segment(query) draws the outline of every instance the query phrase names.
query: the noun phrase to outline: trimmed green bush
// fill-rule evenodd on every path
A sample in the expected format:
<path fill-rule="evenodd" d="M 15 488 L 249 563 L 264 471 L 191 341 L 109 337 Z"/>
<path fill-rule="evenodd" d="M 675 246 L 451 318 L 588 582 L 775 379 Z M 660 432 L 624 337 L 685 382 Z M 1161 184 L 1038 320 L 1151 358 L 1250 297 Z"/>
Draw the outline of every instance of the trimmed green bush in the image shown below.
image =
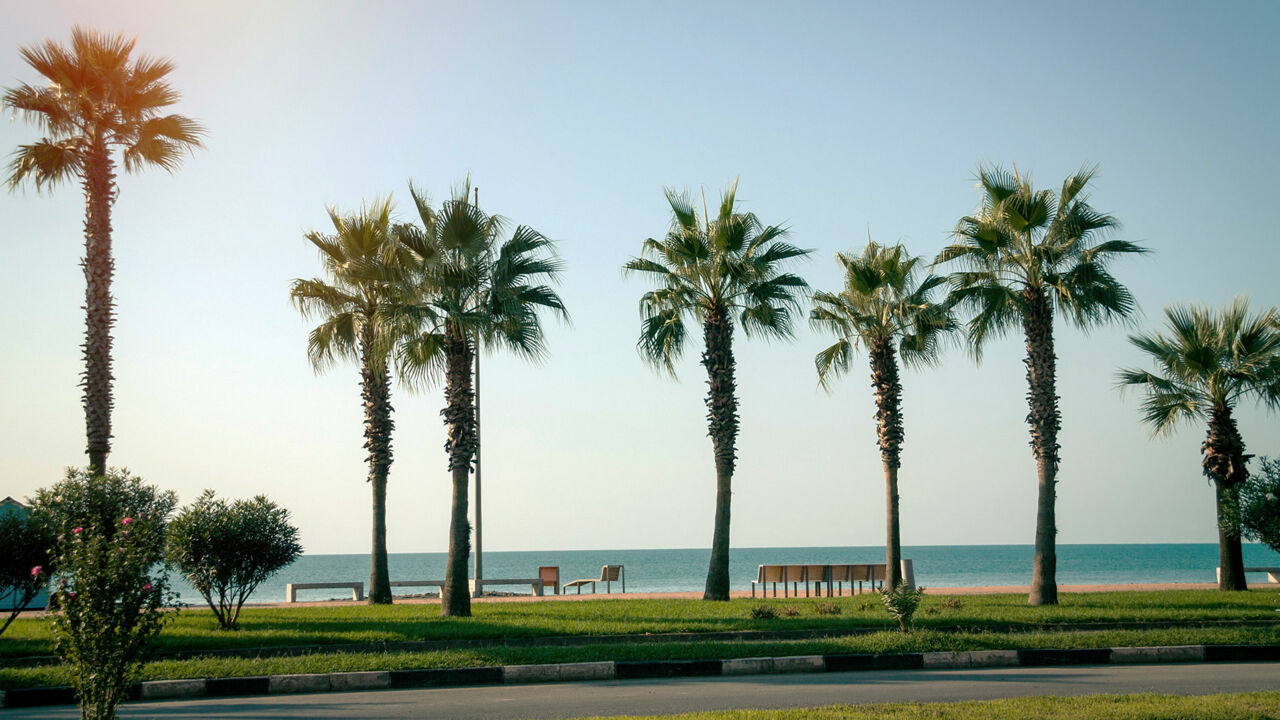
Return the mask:
<path fill-rule="evenodd" d="M 261 495 L 228 503 L 215 497 L 213 490 L 206 490 L 195 502 L 183 508 L 168 527 L 167 558 L 203 597 L 224 630 L 238 630 L 238 619 L 243 604 L 261 582 L 296 560 L 302 552 L 298 529 L 289 523 L 289 512 Z"/>
<path fill-rule="evenodd" d="M 55 568 L 52 551 L 54 536 L 49 525 L 39 517 L 13 511 L 0 516 L 0 574 L 0 594 L 12 598 L 13 607 L 0 629 L 1 635 L 48 583 L 48 578 Z"/>

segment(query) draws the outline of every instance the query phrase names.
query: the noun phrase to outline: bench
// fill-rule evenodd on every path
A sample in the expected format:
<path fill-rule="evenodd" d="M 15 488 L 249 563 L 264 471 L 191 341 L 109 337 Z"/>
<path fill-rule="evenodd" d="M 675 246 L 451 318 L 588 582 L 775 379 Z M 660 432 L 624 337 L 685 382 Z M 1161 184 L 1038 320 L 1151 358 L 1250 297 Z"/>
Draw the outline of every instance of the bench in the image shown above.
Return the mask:
<path fill-rule="evenodd" d="M 1244 573 L 1267 573 L 1269 583 L 1280 583 L 1280 567 L 1244 567 Z M 1218 581 L 1221 582 L 1221 567 L 1216 568 Z"/>
<path fill-rule="evenodd" d="M 777 583 L 783 583 L 784 597 L 788 595 L 788 584 L 792 585 L 798 598 L 798 584 L 802 583 L 806 585 L 805 597 L 809 596 L 811 582 L 820 598 L 822 583 L 826 582 L 828 598 L 832 596 L 833 584 L 839 584 L 841 595 L 843 591 L 843 582 L 849 582 L 852 595 L 856 581 L 859 593 L 863 582 L 869 582 L 874 591 L 877 581 L 883 586 L 886 573 L 886 564 L 849 564 L 759 565 L 756 579 L 751 582 L 752 597 L 754 598 L 756 586 L 762 585 L 762 598 L 771 584 L 775 598 Z M 904 558 L 900 563 L 902 580 L 910 587 L 915 588 L 913 560 Z"/>
<path fill-rule="evenodd" d="M 403 581 L 392 581 L 388 584 L 392 587 L 439 587 L 442 592 L 445 582 L 444 580 L 407 580 Z"/>
<path fill-rule="evenodd" d="M 480 580 L 481 588 L 492 585 L 529 585 L 532 589 L 533 595 L 538 596 L 544 596 L 544 580 L 540 577 L 534 578 L 484 578 Z M 476 589 L 476 580 L 469 580 L 469 588 L 474 592 Z"/>
<path fill-rule="evenodd" d="M 331 583 L 290 583 L 286 585 L 286 603 L 297 603 L 296 594 L 298 590 L 325 589 L 348 589 L 352 591 L 353 600 L 359 602 L 364 600 L 363 590 L 364 586 L 362 582 L 335 582 Z"/>

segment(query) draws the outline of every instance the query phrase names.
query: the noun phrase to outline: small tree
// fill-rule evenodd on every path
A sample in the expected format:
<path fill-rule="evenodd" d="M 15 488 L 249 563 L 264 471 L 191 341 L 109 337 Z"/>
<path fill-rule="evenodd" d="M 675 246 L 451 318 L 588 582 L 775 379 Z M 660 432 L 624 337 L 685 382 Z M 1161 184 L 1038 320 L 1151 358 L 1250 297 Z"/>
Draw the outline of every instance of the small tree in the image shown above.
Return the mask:
<path fill-rule="evenodd" d="M 0 556 L 0 596 L 9 596 L 14 606 L 0 629 L 1 635 L 47 584 L 54 565 L 51 550 L 54 538 L 47 525 L 25 513 L 13 512 L 0 516 L 0 546 L 4 551 Z"/>
<path fill-rule="evenodd" d="M 913 588 L 904 581 L 900 581 L 891 588 L 882 592 L 881 599 L 891 617 L 897 621 L 903 633 L 910 633 L 913 617 L 923 597 L 924 588 Z"/>
<path fill-rule="evenodd" d="M 1250 474 L 1239 488 L 1239 515 L 1242 534 L 1249 539 L 1260 541 L 1276 552 L 1280 554 L 1280 459 L 1263 457 L 1256 472 Z"/>
<path fill-rule="evenodd" d="M 176 495 L 145 484 L 126 470 L 110 470 L 104 475 L 72 468 L 60 483 L 38 491 L 33 516 L 59 530 L 53 559 L 58 570 L 51 600 L 54 649 L 68 666 L 84 720 L 110 720 L 135 676 L 152 638 L 174 614 L 163 611 L 174 602 L 162 564 L 156 574 L 163 547 L 166 520 L 176 504 Z"/>
<path fill-rule="evenodd" d="M 231 502 L 216 498 L 212 490 L 206 490 L 195 502 L 184 508 L 168 526 L 167 558 L 203 597 L 224 630 L 236 630 L 240 608 L 261 582 L 296 559 L 302 552 L 298 529 L 289 523 L 289 511 L 278 506 L 263 495 Z"/>

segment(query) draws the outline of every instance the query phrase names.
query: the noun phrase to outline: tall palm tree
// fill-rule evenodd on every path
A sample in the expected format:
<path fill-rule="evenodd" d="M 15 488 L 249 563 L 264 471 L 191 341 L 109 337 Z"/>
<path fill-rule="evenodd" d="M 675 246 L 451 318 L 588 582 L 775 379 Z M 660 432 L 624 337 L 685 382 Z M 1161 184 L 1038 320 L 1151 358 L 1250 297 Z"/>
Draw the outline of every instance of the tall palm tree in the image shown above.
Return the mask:
<path fill-rule="evenodd" d="M 978 180 L 984 196 L 977 214 L 960 219 L 951 244 L 940 252 L 934 264 L 952 262 L 961 267 L 951 275 L 950 302 L 973 311 L 967 329 L 969 346 L 979 362 L 986 342 L 1021 325 L 1025 339 L 1031 445 L 1037 465 L 1038 501 L 1033 574 L 1029 598 L 1030 605 L 1056 604 L 1056 478 L 1059 465 L 1058 434 L 1061 420 L 1056 389 L 1056 357 L 1054 349 L 1054 311 L 1082 330 L 1131 317 L 1137 306 L 1130 292 L 1107 269 L 1116 256 L 1145 253 L 1145 248 L 1131 242 L 1104 237 L 1119 226 L 1114 218 L 1091 207 L 1084 192 L 1097 168 L 1084 168 L 1066 179 L 1060 192 L 1034 189 L 1029 180 L 997 168 L 980 168 Z"/>
<path fill-rule="evenodd" d="M 392 602 L 387 561 L 386 534 L 386 486 L 392 459 L 391 439 L 394 426 L 390 396 L 389 358 L 397 338 L 395 305 L 405 274 L 392 233 L 391 200 L 387 198 L 362 207 L 359 212 L 344 216 L 335 207 L 328 210 L 334 233 L 311 232 L 304 237 L 319 250 L 326 278 L 298 279 L 291 284 L 290 299 L 304 317 L 322 321 L 309 333 L 308 356 L 317 373 L 325 371 L 339 360 L 357 361 L 360 366 L 367 457 L 372 495 L 372 550 L 368 601 L 372 604 L 388 604 Z"/>
<path fill-rule="evenodd" d="M 446 405 L 442 412 L 449 435 L 446 443 L 453 490 L 448 554 L 441 612 L 444 616 L 464 617 L 471 615 L 467 568 L 470 551 L 470 524 L 468 520 L 468 485 L 477 443 L 473 380 L 474 355 L 485 345 L 505 348 L 522 357 L 536 361 L 546 355 L 545 336 L 540 311 L 547 310 L 567 321 L 568 315 L 560 296 L 549 286 L 557 281 L 562 267 L 552 241 L 526 225 L 518 226 L 504 242 L 506 219 L 485 213 L 469 199 L 471 188 L 469 177 L 437 211 L 426 194 L 410 188 L 423 227 L 404 225 L 397 227 L 398 242 L 409 253 L 412 277 L 401 314 L 405 327 L 397 356 L 402 378 L 414 386 L 444 380 Z"/>
<path fill-rule="evenodd" d="M 1219 526 L 1220 590 L 1247 590 L 1238 526 L 1230 518 L 1237 489 L 1247 477 L 1245 446 L 1234 416 L 1234 409 L 1241 400 L 1254 399 L 1272 411 L 1280 410 L 1280 310 L 1274 307 L 1259 314 L 1250 314 L 1247 299 L 1239 298 L 1219 312 L 1203 306 L 1172 306 L 1165 309 L 1167 333 L 1156 332 L 1130 336 L 1130 341 L 1154 360 L 1156 372 L 1128 368 L 1119 372 L 1120 387 L 1140 386 L 1145 394 L 1142 409 L 1143 420 L 1158 435 L 1170 433 L 1183 421 L 1207 421 L 1207 436 L 1201 447 L 1203 472 L 1215 486 Z"/>
<path fill-rule="evenodd" d="M 889 247 L 870 241 L 859 255 L 839 253 L 835 257 L 844 270 L 844 288 L 840 293 L 814 292 L 810 323 L 816 329 L 828 331 L 838 338 L 836 343 L 818 353 L 814 361 L 820 382 L 826 388 L 834 377 L 848 372 L 858 345 L 864 345 L 869 358 L 876 403 L 877 436 L 886 481 L 886 587 L 893 588 L 902 580 L 898 479 L 902 443 L 904 439 L 898 357 L 909 367 L 922 367 L 937 364 L 942 338 L 958 328 L 949 306 L 935 300 L 935 293 L 947 279 L 930 274 L 921 279 L 917 270 L 922 258 L 911 256 L 902 243 Z"/>
<path fill-rule="evenodd" d="M 643 242 L 641 255 L 623 265 L 626 275 L 642 273 L 655 279 L 658 288 L 645 293 L 639 302 L 642 321 L 638 350 L 649 362 L 675 376 L 675 361 L 683 354 L 688 337 L 686 322 L 693 321 L 702 325 L 705 347 L 701 361 L 708 374 L 708 421 L 716 468 L 716 514 L 704 600 L 729 600 L 729 544 L 731 485 L 735 467 L 738 420 L 733 343 L 735 316 L 748 336 L 791 338 L 793 319 L 809 286 L 801 277 L 779 270 L 784 262 L 810 253 L 783 241 L 787 230 L 777 225 L 764 226 L 753 213 L 735 212 L 736 180 L 723 194 L 717 217 L 712 221 L 705 210 L 700 218 L 688 194 L 664 191 L 673 216 L 668 233 L 660 240 L 650 238 Z"/>
<path fill-rule="evenodd" d="M 24 83 L 6 90 L 2 104 L 39 126 L 46 136 L 31 144 L 19 146 L 9 166 L 7 184 L 11 191 L 30 178 L 38 191 L 78 178 L 85 194 L 84 257 L 86 329 L 83 351 L 85 366 L 82 381 L 90 469 L 104 473 L 112 439 L 113 382 L 111 349 L 114 318 L 111 285 L 113 274 L 111 209 L 119 193 L 116 183 L 117 152 L 126 172 L 135 172 L 154 165 L 172 172 L 180 166 L 183 155 L 201 146 L 204 129 L 200 124 L 179 114 L 161 115 L 162 109 L 177 102 L 180 96 L 165 79 L 175 66 L 164 58 L 131 57 L 136 42 L 121 35 L 108 35 L 74 27 L 70 48 L 51 41 L 18 50 L 26 62 L 48 81 L 43 87 Z"/>

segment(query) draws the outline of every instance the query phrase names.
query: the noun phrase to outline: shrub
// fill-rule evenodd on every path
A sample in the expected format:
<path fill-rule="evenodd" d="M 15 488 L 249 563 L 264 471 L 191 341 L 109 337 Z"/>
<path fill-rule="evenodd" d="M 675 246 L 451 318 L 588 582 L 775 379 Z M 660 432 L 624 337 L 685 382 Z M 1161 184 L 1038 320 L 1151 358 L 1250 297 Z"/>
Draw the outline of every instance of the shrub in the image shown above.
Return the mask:
<path fill-rule="evenodd" d="M 774 606 L 766 604 L 762 604 L 751 608 L 751 618 L 757 620 L 769 620 L 776 619 L 778 615 L 776 608 Z"/>
<path fill-rule="evenodd" d="M 237 500 L 231 503 L 216 498 L 212 490 L 206 490 L 195 502 L 184 508 L 168 526 L 167 558 L 203 596 L 224 631 L 237 629 L 238 616 L 243 604 L 261 582 L 294 561 L 302 552 L 298 529 L 289 523 L 289 512 L 260 495 L 248 500 Z"/>
<path fill-rule="evenodd" d="M 48 584 L 48 579 L 54 568 L 52 551 L 54 536 L 48 524 L 26 513 L 10 512 L 0 516 L 0 548 L 4 549 L 0 556 L 0 596 L 10 597 L 13 607 L 0 629 L 1 635 L 14 620 Z"/>
<path fill-rule="evenodd" d="M 813 608 L 815 613 L 819 615 L 839 615 L 842 611 L 842 607 L 834 602 L 820 602 L 814 604 Z"/>
<path fill-rule="evenodd" d="M 1242 534 L 1248 538 L 1262 542 L 1276 552 L 1280 552 L 1280 459 L 1264 457 L 1260 459 L 1258 471 L 1250 474 L 1246 481 L 1239 486 L 1238 494 L 1240 522 Z"/>
<path fill-rule="evenodd" d="M 881 599 L 891 617 L 895 619 L 904 633 L 910 632 L 912 619 L 922 599 L 924 592 L 924 588 L 911 588 L 904 582 L 900 582 L 890 590 L 882 592 Z"/>
<path fill-rule="evenodd" d="M 163 610 L 174 602 L 162 564 L 154 576 L 163 546 L 166 519 L 177 502 L 172 492 L 162 492 L 122 470 L 113 470 L 104 475 L 91 475 L 87 470 L 69 469 L 63 481 L 38 492 L 32 515 L 60 530 L 55 542 L 55 587 L 51 596 L 53 645 L 67 667 L 85 720 L 112 719 L 139 667 L 152 638 L 174 614 Z"/>
<path fill-rule="evenodd" d="M 956 611 L 963 609 L 965 607 L 965 603 L 961 598 L 953 596 L 947 596 L 940 601 L 939 605 L 943 610 Z"/>
<path fill-rule="evenodd" d="M 789 605 L 783 607 L 780 612 L 783 616 L 788 617 L 795 617 L 800 615 L 800 611 L 799 608 L 793 605 Z"/>

